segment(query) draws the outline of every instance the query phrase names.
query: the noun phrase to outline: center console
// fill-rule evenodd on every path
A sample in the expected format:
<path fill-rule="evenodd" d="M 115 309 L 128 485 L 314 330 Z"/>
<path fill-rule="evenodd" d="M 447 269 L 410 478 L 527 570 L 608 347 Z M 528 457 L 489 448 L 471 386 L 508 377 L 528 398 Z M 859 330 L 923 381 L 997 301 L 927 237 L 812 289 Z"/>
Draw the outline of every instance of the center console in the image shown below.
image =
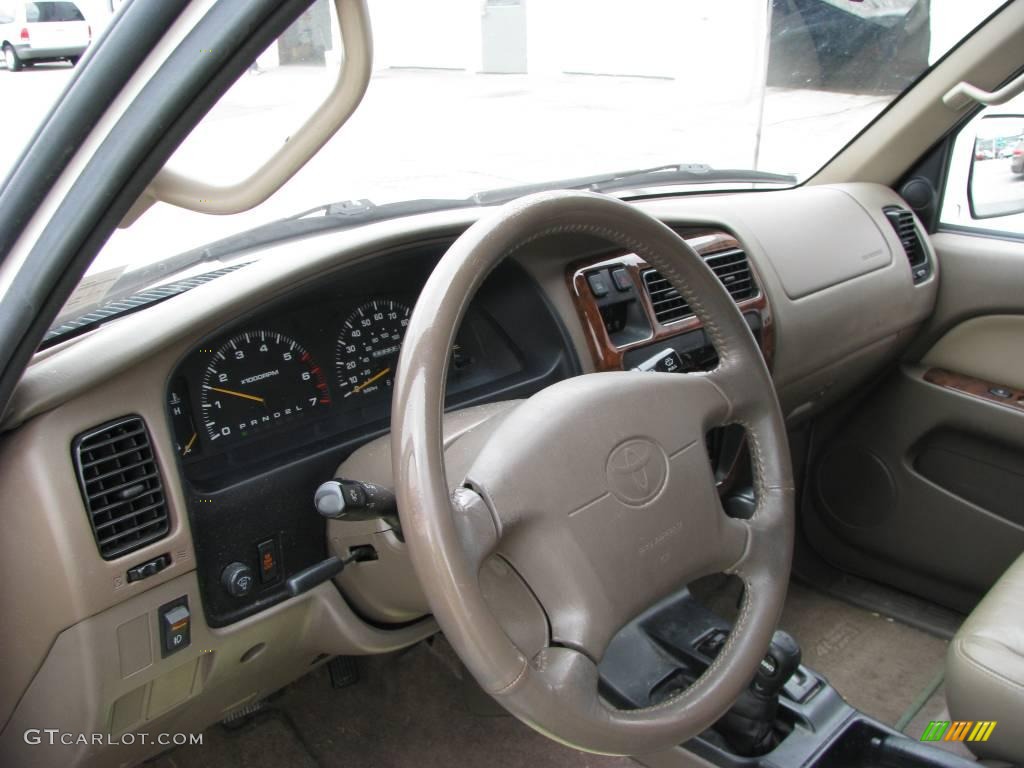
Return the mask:
<path fill-rule="evenodd" d="M 587 337 L 595 368 L 600 371 L 631 369 L 659 349 L 673 348 L 678 352 L 687 368 L 693 370 L 711 367 L 718 361 L 702 327 L 702 323 L 686 302 L 659 272 L 637 255 L 630 253 L 612 253 L 573 263 L 567 273 L 568 287 Z M 712 270 L 735 301 L 754 332 L 770 368 L 774 349 L 774 326 L 769 304 L 754 266 L 738 241 L 728 233 L 711 230 L 687 229 L 678 232 Z"/>
<path fill-rule="evenodd" d="M 977 764 L 907 737 L 851 707 L 823 677 L 799 662 L 799 650 L 786 633 L 777 634 L 750 687 L 727 714 L 712 727 L 682 747 L 710 764 L 727 768 L 757 768 L 775 766 L 790 768 L 861 768 L 869 766 L 896 768 L 966 768 Z M 639 709 L 663 702 L 692 684 L 714 660 L 731 630 L 731 624 L 706 607 L 688 590 L 665 600 L 620 630 L 609 646 L 599 667 L 602 696 L 621 709 Z"/>

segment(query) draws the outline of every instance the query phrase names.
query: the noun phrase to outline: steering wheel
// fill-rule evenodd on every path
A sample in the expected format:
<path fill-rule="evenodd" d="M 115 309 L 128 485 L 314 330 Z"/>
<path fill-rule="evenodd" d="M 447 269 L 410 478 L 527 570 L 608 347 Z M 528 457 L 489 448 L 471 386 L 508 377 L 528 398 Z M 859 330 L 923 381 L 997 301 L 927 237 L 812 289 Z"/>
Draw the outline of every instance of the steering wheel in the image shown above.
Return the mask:
<path fill-rule="evenodd" d="M 434 615 L 454 649 L 482 687 L 512 714 L 547 736 L 588 752 L 627 755 L 656 752 L 682 743 L 712 725 L 744 691 L 767 650 L 785 598 L 792 552 L 794 491 L 785 428 L 770 376 L 751 332 L 735 303 L 701 257 L 671 229 L 637 208 L 615 199 L 585 192 L 555 192 L 522 197 L 478 221 L 451 246 L 430 276 L 410 318 L 394 384 L 392 451 L 397 498 L 412 562 Z M 593 235 L 640 255 L 675 287 L 703 323 L 721 361 L 713 372 L 697 374 L 610 372 L 581 375 L 554 384 L 511 409 L 490 432 L 453 492 L 446 477 L 442 425 L 447 367 L 457 328 L 471 299 L 493 267 L 530 242 L 557 233 Z M 599 696 L 597 666 L 614 633 L 645 609 L 700 576 L 719 572 L 736 574 L 746 586 L 737 621 L 717 657 L 698 681 L 662 703 L 638 710 L 617 710 Z M 757 509 L 749 520 L 733 519 L 723 512 L 705 445 L 707 431 L 730 423 L 744 426 L 750 448 Z M 496 555 L 520 576 L 539 605 L 545 646 L 536 653 L 516 645 L 498 619 L 503 610 L 523 611 L 483 593 L 480 576 L 483 562 Z"/>

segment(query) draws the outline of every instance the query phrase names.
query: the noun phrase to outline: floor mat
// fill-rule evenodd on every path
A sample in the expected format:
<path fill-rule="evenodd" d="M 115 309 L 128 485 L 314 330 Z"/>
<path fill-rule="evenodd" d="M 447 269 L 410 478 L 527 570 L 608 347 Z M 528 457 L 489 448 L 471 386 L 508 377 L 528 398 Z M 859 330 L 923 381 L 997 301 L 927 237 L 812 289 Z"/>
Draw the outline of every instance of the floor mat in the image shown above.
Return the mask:
<path fill-rule="evenodd" d="M 236 766 L 247 768 L 318 768 L 317 764 L 294 728 L 279 710 L 269 709 L 235 730 L 228 730 L 218 725 L 203 732 L 203 745 L 192 745 L 181 747 L 157 759 L 151 768 L 216 768 Z"/>
<path fill-rule="evenodd" d="M 294 766 L 301 768 L 445 768 L 456 766 L 496 768 L 542 767 L 561 768 L 624 768 L 637 765 L 626 758 L 611 758 L 580 753 L 549 740 L 489 703 L 445 642 L 439 638 L 430 646 L 422 643 L 402 653 L 359 659 L 361 681 L 341 690 L 332 688 L 326 667 L 321 667 L 284 690 L 255 721 L 232 733 L 217 725 L 205 732 L 203 747 L 179 748 L 163 757 L 167 768 Z"/>
<path fill-rule="evenodd" d="M 943 668 L 947 641 L 878 614 L 830 597 L 796 583 L 791 583 L 780 626 L 791 633 L 802 646 L 803 663 L 825 676 L 851 705 L 890 725 L 895 725 L 933 681 Z"/>

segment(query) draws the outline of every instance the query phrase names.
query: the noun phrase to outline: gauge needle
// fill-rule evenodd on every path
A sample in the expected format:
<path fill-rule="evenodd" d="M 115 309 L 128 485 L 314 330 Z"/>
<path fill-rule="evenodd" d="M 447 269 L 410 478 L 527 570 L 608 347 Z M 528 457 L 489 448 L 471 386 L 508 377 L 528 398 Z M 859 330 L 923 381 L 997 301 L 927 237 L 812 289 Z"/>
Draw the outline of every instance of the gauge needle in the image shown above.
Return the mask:
<path fill-rule="evenodd" d="M 191 451 L 191 449 L 197 438 L 197 432 L 194 432 L 186 445 L 183 450 L 183 455 L 188 455 Z"/>
<path fill-rule="evenodd" d="M 205 387 L 210 390 L 250 400 L 261 403 L 265 403 L 265 398 L 240 392 L 222 388 L 210 386 Z"/>
<path fill-rule="evenodd" d="M 352 394 L 356 394 L 368 386 L 372 384 L 390 372 L 391 368 L 389 367 L 384 369 L 353 389 L 344 396 L 347 397 Z"/>

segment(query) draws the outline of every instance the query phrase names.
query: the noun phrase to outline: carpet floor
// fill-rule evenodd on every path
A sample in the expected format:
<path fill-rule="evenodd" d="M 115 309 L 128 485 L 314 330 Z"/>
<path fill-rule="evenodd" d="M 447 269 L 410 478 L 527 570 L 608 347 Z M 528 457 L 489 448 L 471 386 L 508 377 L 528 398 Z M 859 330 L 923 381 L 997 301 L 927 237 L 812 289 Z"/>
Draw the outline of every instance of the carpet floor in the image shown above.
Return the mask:
<path fill-rule="evenodd" d="M 794 636 L 801 645 L 803 663 L 823 675 L 854 707 L 891 726 L 895 725 L 942 671 L 947 645 L 946 641 L 883 616 L 836 599 L 794 582 L 790 587 L 780 626 Z"/>
<path fill-rule="evenodd" d="M 300 768 L 447 768 L 451 766 L 594 768 L 624 768 L 637 765 L 630 760 L 584 754 L 550 741 L 510 717 L 477 687 L 443 638 L 398 653 L 358 660 L 361 681 L 346 689 L 332 689 L 326 666 L 315 670 L 274 697 L 265 710 L 234 730 L 215 725 L 205 732 L 203 746 L 179 748 L 156 759 L 153 768 L 279 768 L 285 766 Z M 780 625 L 801 643 L 804 663 L 822 674 L 853 706 L 889 725 L 899 725 L 910 738 L 918 737 L 930 719 L 948 719 L 940 681 L 947 641 L 793 582 Z M 946 746 L 964 756 L 970 755 L 961 744 Z"/>
<path fill-rule="evenodd" d="M 179 748 L 158 758 L 154 768 L 391 768 L 450 768 L 454 766 L 497 768 L 626 768 L 637 764 L 627 759 L 588 755 L 553 742 L 504 713 L 475 685 L 445 641 L 438 639 L 430 645 L 420 644 L 402 653 L 359 659 L 360 681 L 347 689 L 332 689 L 327 668 L 322 666 L 284 690 L 259 715 L 233 731 L 217 725 L 205 731 L 203 745 Z"/>

